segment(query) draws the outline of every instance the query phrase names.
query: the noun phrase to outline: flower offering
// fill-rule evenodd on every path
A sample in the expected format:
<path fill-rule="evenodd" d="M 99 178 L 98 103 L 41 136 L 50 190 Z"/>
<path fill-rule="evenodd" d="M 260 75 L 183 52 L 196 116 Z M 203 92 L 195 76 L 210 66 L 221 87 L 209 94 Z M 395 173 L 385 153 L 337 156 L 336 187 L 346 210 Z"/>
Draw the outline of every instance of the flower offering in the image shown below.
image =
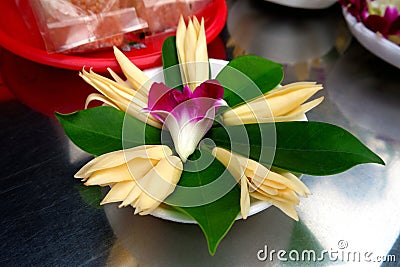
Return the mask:
<path fill-rule="evenodd" d="M 206 237 L 210 254 L 216 253 L 217 246 L 238 218 L 245 219 L 251 214 L 252 203 L 259 201 L 270 203 L 295 220 L 300 220 L 295 208 L 303 199 L 312 193 L 299 177 L 303 174 L 321 176 L 336 174 L 359 164 L 368 163 L 384 164 L 380 157 L 365 146 L 354 135 L 339 127 L 328 123 L 307 121 L 305 113 L 323 102 L 323 96 L 316 96 L 323 89 L 322 85 L 311 82 L 299 82 L 281 85 L 284 73 L 281 65 L 257 56 L 249 55 L 236 58 L 215 70 L 208 57 L 207 51 L 204 20 L 193 17 L 186 22 L 181 18 L 175 35 L 166 39 L 163 46 L 163 81 L 155 80 L 140 70 L 118 49 L 114 48 L 115 56 L 125 77 L 121 77 L 109 68 L 112 80 L 89 70 L 83 69 L 79 75 L 99 92 L 88 96 L 85 109 L 71 114 L 56 114 L 69 138 L 79 147 L 96 157 L 78 171 L 74 177 L 81 179 L 87 186 L 104 186 L 111 187 L 101 204 L 117 202 L 120 207 L 133 206 L 135 214 L 148 215 L 167 206 L 190 217 L 200 226 Z M 93 101 L 102 102 L 102 106 L 91 108 Z"/>

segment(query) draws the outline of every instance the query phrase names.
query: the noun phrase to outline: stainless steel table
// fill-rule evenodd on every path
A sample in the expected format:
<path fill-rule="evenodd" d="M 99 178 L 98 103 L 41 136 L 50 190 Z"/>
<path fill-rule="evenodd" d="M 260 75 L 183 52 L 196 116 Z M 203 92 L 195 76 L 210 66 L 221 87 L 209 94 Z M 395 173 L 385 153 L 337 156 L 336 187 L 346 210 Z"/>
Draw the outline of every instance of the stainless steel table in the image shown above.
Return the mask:
<path fill-rule="evenodd" d="M 57 69 L 30 62 L 3 50 L 1 56 L 1 71 L 5 85 L 17 96 L 15 100 L 0 101 L 0 146 L 1 152 L 0 171 L 0 238 L 0 266 L 329 266 L 333 265 L 358 266 L 400 266 L 400 118 L 400 70 L 376 57 L 351 38 L 338 5 L 323 11 L 309 11 L 286 8 L 261 1 L 228 1 L 229 15 L 226 27 L 220 36 L 226 46 L 228 59 L 247 53 L 257 54 L 285 64 L 285 83 L 301 80 L 314 80 L 324 84 L 325 90 L 319 94 L 326 97 L 324 103 L 307 114 L 309 119 L 337 124 L 352 132 L 384 159 L 386 166 L 370 164 L 358 166 L 342 174 L 325 177 L 302 177 L 313 193 L 310 197 L 302 200 L 298 210 L 301 222 L 296 223 L 273 207 L 242 221 L 238 221 L 222 242 L 215 256 L 209 256 L 204 238 L 198 226 L 174 223 L 149 216 L 134 216 L 131 208 L 119 209 L 115 205 L 97 206 L 103 192 L 83 186 L 79 180 L 73 180 L 73 174 L 91 157 L 78 149 L 67 139 L 60 126 L 51 114 L 56 110 L 66 112 L 82 107 L 85 96 L 91 91 L 77 76 L 77 72 Z M 306 257 L 301 261 L 286 261 L 278 259 L 278 249 L 296 255 L 294 251 Z M 316 253 L 315 260 L 311 251 Z"/>

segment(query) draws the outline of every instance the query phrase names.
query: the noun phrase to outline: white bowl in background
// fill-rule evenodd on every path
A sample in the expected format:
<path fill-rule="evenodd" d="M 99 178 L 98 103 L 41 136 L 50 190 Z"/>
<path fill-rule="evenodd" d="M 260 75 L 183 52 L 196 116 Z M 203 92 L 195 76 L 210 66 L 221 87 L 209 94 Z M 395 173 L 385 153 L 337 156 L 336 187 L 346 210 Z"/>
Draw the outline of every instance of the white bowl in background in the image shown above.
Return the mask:
<path fill-rule="evenodd" d="M 296 8 L 311 9 L 324 9 L 329 7 L 333 5 L 333 4 L 337 2 L 337 0 L 264 0 L 266 1 L 282 5 Z"/>
<path fill-rule="evenodd" d="M 354 37 L 359 41 L 361 45 L 377 56 L 389 63 L 400 69 L 400 46 L 388 40 L 367 28 L 362 22 L 358 22 L 355 17 L 348 12 L 346 8 L 343 8 L 343 14 L 349 28 Z"/>

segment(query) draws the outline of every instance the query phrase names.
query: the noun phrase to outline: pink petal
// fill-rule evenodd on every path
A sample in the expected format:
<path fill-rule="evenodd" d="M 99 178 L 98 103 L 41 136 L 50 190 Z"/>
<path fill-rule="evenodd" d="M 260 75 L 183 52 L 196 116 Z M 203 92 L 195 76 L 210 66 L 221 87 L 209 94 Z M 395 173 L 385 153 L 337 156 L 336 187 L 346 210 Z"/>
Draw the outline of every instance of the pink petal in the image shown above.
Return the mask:
<path fill-rule="evenodd" d="M 224 90 L 222 86 L 220 84 L 218 80 L 208 80 L 202 83 L 194 90 L 192 98 L 203 97 L 211 98 L 216 99 L 222 99 L 224 94 Z"/>
<path fill-rule="evenodd" d="M 179 103 L 176 99 L 173 94 L 173 90 L 162 83 L 155 83 L 157 82 L 153 83 L 150 89 L 148 97 L 148 110 L 164 110 L 169 112 L 173 110 Z"/>
<path fill-rule="evenodd" d="M 365 26 L 371 30 L 375 32 L 379 32 L 383 34 L 386 34 L 387 31 L 389 26 L 388 22 L 382 17 L 377 15 L 370 15 L 364 22 Z"/>
<path fill-rule="evenodd" d="M 191 91 L 186 85 L 182 91 L 169 88 L 164 83 L 153 83 L 150 89 L 149 95 L 148 106 L 145 110 L 151 112 L 158 119 L 162 122 L 164 122 L 167 114 L 170 113 L 178 115 L 181 112 L 175 109 L 182 103 L 193 100 L 185 104 L 192 107 L 186 109 L 192 112 L 189 118 L 201 119 L 213 103 L 210 100 L 207 105 L 203 100 L 197 100 L 207 98 L 213 100 L 222 99 L 224 90 L 217 80 L 208 80 L 197 87 L 193 93 Z M 199 101 L 202 103 L 197 103 Z"/>
<path fill-rule="evenodd" d="M 389 28 L 389 34 L 394 35 L 400 35 L 400 17 L 399 17 L 395 19 L 391 24 Z"/>
<path fill-rule="evenodd" d="M 347 7 L 348 12 L 355 17 L 358 21 L 362 21 L 363 20 L 363 16 L 365 16 L 365 10 L 367 10 L 367 5 L 366 0 L 339 0 L 339 2 L 343 5 L 341 6 Z"/>
<path fill-rule="evenodd" d="M 365 22 L 370 15 L 368 12 L 368 10 L 364 10 L 360 12 L 360 18 L 362 22 Z"/>
<path fill-rule="evenodd" d="M 226 102 L 223 99 L 224 90 L 217 80 L 209 80 L 199 85 L 193 92 L 186 85 L 182 91 L 171 89 L 161 83 L 155 83 L 150 87 L 148 106 L 145 110 L 150 112 L 153 116 L 161 121 L 170 133 L 176 150 L 183 161 L 186 161 L 188 156 L 193 153 L 200 141 L 212 126 L 215 117 L 216 111 L 220 106 L 225 106 Z"/>
<path fill-rule="evenodd" d="M 387 6 L 385 11 L 384 18 L 388 23 L 389 24 L 390 24 L 395 20 L 398 18 L 399 14 L 398 9 L 396 7 L 392 6 Z"/>

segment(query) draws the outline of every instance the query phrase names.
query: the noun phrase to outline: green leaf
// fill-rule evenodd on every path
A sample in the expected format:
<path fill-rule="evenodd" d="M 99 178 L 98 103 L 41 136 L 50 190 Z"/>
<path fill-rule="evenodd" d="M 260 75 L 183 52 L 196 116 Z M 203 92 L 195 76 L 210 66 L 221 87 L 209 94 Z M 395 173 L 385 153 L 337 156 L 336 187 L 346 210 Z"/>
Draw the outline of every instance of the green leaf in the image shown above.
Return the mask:
<path fill-rule="evenodd" d="M 88 186 L 81 185 L 77 186 L 78 191 L 83 201 L 90 206 L 96 208 L 96 209 L 100 209 L 102 208 L 99 204 L 101 201 L 103 197 L 101 191 L 101 187 L 97 186 Z"/>
<path fill-rule="evenodd" d="M 79 111 L 69 114 L 62 114 L 56 113 L 56 116 L 61 123 L 67 135 L 71 140 L 74 143 L 83 150 L 96 156 L 125 148 L 135 147 L 146 143 L 155 144 L 160 144 L 161 130 L 148 125 L 139 120 L 128 115 L 121 111 L 111 107 L 103 106 Z"/>
<path fill-rule="evenodd" d="M 222 85 L 225 89 L 224 96 L 225 101 L 232 107 L 255 98 L 273 89 L 281 83 L 284 75 L 282 65 L 258 56 L 252 55 L 246 55 L 234 59 L 227 64 L 219 73 L 216 78 Z"/>
<path fill-rule="evenodd" d="M 276 145 L 275 156 L 273 162 L 268 157 L 273 149 L 271 142 L 265 142 L 265 139 L 274 138 L 270 136 L 262 136 L 262 131 L 269 132 L 273 124 L 254 124 L 242 126 L 217 127 L 211 129 L 208 136 L 219 146 L 232 150 L 240 154 L 245 154 L 247 144 L 230 142 L 228 138 L 243 127 L 245 127 L 249 137 L 250 149 L 249 155 L 253 159 L 267 165 L 272 165 L 279 168 L 298 173 L 302 173 L 312 175 L 330 175 L 342 172 L 359 164 L 368 163 L 373 163 L 384 164 L 383 160 L 363 144 L 355 137 L 350 133 L 339 127 L 331 124 L 319 122 L 301 122 L 280 122 L 275 124 L 276 130 Z"/>
<path fill-rule="evenodd" d="M 163 71 L 165 84 L 169 87 L 181 90 L 183 89 L 182 84 L 181 75 L 179 67 L 179 62 L 177 53 L 176 42 L 176 36 L 167 37 L 163 43 L 162 49 L 162 53 Z"/>
<path fill-rule="evenodd" d="M 193 218 L 199 225 L 206 237 L 210 254 L 214 255 L 218 245 L 223 238 L 227 233 L 233 224 L 240 211 L 240 190 L 237 183 L 223 165 L 208 152 L 202 151 L 201 158 L 185 164 L 185 169 L 173 194 L 166 199 L 165 202 L 182 212 Z M 191 160 L 196 157 L 197 152 Z M 209 164 L 204 165 L 205 162 Z"/>
<path fill-rule="evenodd" d="M 290 241 L 285 250 L 288 251 L 305 251 L 307 250 L 316 252 L 316 255 L 322 255 L 324 248 L 310 229 L 300 220 L 299 222 L 295 222 L 293 225 Z M 282 261 L 280 266 L 299 267 L 303 267 L 305 263 L 295 258 L 290 258 L 286 261 Z M 320 267 L 325 266 L 332 266 L 331 262 L 328 257 L 322 259 L 318 259 L 318 265 L 316 265 Z"/>

